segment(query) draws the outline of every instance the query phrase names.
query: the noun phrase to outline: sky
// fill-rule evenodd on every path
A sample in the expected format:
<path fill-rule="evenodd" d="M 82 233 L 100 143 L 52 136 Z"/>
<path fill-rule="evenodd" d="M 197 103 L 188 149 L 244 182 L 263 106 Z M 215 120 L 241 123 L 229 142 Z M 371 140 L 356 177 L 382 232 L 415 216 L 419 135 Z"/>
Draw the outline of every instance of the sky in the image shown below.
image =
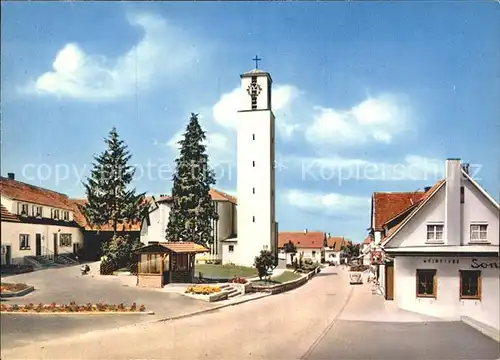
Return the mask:
<path fill-rule="evenodd" d="M 431 185 L 442 177 L 446 158 L 457 157 L 470 164 L 471 175 L 497 200 L 499 191 L 500 121 L 500 5 L 494 1 L 396 2 L 154 2 L 18 2 L 2 2 L 1 101 L 1 174 L 16 173 L 16 179 L 78 197 L 85 196 L 81 182 L 89 173 L 94 155 L 105 150 L 104 139 L 114 125 L 129 148 L 136 171 L 133 186 L 149 195 L 169 194 L 178 149 L 176 144 L 192 113 L 199 113 L 201 125 L 206 132 L 210 162 L 216 172 L 217 188 L 236 195 L 236 132 L 240 74 L 255 68 L 252 58 L 257 54 L 262 60 L 258 66 L 273 77 L 273 111 L 276 116 L 276 213 L 280 231 L 318 230 L 362 242 L 370 225 L 370 197 L 376 191 L 415 191 Z"/>

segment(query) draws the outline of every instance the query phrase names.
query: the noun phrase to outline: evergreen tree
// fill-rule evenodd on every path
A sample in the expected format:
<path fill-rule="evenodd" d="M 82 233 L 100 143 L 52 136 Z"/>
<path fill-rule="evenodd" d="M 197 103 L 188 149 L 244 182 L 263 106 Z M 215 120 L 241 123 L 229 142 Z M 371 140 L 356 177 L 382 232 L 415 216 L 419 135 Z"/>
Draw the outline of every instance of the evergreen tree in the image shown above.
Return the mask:
<path fill-rule="evenodd" d="M 147 205 L 144 199 L 144 194 L 136 194 L 136 189 L 127 189 L 133 178 L 136 169 L 128 165 L 131 155 L 126 144 L 120 139 L 115 127 L 113 127 L 109 134 L 108 138 L 104 140 L 107 145 L 107 149 L 100 154 L 94 157 L 93 168 L 89 177 L 87 177 L 87 183 L 83 183 L 86 189 L 87 203 L 80 208 L 91 225 L 99 227 L 104 225 L 111 224 L 114 232 L 114 236 L 116 236 L 118 225 L 139 220 L 144 212 Z"/>
<path fill-rule="evenodd" d="M 205 246 L 212 242 L 212 220 L 217 218 L 217 214 L 209 192 L 211 185 L 215 185 L 215 174 L 208 166 L 208 157 L 204 143 L 206 136 L 199 123 L 197 114 L 192 113 L 183 138 L 179 143 L 180 147 L 180 154 L 176 161 L 176 171 L 173 176 L 172 197 L 173 202 L 170 211 L 168 225 L 166 231 L 166 241 L 192 241 Z"/>

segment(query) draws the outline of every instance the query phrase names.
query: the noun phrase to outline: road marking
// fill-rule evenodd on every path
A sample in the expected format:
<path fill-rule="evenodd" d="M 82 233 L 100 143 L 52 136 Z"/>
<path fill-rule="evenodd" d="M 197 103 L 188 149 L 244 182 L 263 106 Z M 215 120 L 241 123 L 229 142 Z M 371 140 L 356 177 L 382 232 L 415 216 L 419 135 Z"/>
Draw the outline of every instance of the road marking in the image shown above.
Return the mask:
<path fill-rule="evenodd" d="M 350 301 L 351 300 L 354 289 L 355 288 L 351 286 L 351 288 L 346 300 L 344 304 L 339 312 L 332 321 L 322 332 L 309 348 L 300 358 L 300 360 L 305 360 L 310 356 L 313 351 L 323 339 L 339 319 L 346 307 Z"/>

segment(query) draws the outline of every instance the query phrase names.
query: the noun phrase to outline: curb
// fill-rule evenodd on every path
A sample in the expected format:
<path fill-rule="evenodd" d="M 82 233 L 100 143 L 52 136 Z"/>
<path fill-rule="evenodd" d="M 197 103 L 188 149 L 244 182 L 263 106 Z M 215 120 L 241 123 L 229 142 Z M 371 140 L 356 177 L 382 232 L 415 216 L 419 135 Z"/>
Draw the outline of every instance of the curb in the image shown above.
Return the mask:
<path fill-rule="evenodd" d="M 21 290 L 17 292 L 4 292 L 0 294 L 0 298 L 7 298 L 20 297 L 32 292 L 36 289 L 35 288 L 34 286 L 30 286 L 25 289 Z"/>
<path fill-rule="evenodd" d="M 212 308 L 206 309 L 201 310 L 190 313 L 179 315 L 174 316 L 156 320 L 152 322 L 163 322 L 182 319 L 187 318 L 206 313 L 214 312 L 220 309 L 241 304 L 252 301 L 261 299 L 268 296 L 273 295 L 269 293 L 265 293 L 260 296 L 242 300 L 237 302 L 226 304 L 219 305 Z"/>
<path fill-rule="evenodd" d="M 38 312 L 34 311 L 30 312 L 12 311 L 5 311 L 1 313 L 4 314 L 27 315 L 152 315 L 156 314 L 152 311 L 142 312 L 137 311 L 135 312 L 97 312 L 99 311 L 93 312 Z"/>
<path fill-rule="evenodd" d="M 241 304 L 252 301 L 261 299 L 268 296 L 278 295 L 287 291 L 282 292 L 276 293 L 274 294 L 270 292 L 268 293 L 261 293 L 261 296 L 254 297 L 249 299 L 245 299 L 240 301 L 228 304 L 219 305 L 209 309 L 205 309 L 197 311 L 190 313 L 174 316 L 156 320 L 152 322 L 163 322 L 182 319 L 187 318 L 206 313 L 213 312 L 226 307 L 233 306 Z M 297 287 L 298 288 L 308 283 L 314 276 L 313 276 L 303 284 Z M 312 273 L 305 274 L 304 278 L 305 277 L 311 274 Z M 294 281 L 301 280 L 299 279 L 293 280 Z"/>
<path fill-rule="evenodd" d="M 480 332 L 484 335 L 500 343 L 500 330 L 496 329 L 493 327 L 466 316 L 462 316 L 460 319 L 461 321 L 471 327 Z"/>

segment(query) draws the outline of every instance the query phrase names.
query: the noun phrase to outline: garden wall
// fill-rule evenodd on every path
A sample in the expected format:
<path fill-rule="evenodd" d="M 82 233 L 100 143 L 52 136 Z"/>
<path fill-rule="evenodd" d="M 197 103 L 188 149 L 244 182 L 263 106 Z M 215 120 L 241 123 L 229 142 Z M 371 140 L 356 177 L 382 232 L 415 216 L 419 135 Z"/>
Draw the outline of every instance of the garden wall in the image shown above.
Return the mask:
<path fill-rule="evenodd" d="M 307 282 L 318 272 L 319 268 L 310 272 L 302 277 L 298 279 L 287 282 L 282 284 L 270 285 L 258 285 L 252 284 L 252 292 L 264 292 L 273 294 L 277 294 L 297 288 L 303 285 Z"/>

